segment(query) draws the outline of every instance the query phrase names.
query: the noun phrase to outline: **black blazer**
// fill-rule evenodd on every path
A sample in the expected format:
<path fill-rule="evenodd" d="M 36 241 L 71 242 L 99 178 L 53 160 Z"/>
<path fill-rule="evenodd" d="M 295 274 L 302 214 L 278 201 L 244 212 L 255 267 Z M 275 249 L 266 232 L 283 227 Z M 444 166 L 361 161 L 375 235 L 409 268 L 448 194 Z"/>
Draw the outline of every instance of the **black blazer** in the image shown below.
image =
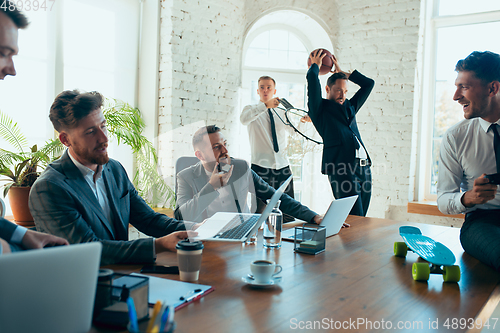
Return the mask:
<path fill-rule="evenodd" d="M 316 64 L 312 64 L 308 71 L 306 76 L 308 85 L 308 103 L 309 115 L 316 129 L 321 136 L 324 144 L 322 162 L 322 174 L 333 174 L 340 168 L 344 168 L 354 163 L 355 159 L 356 136 L 367 152 L 368 152 L 361 138 L 357 125 L 355 115 L 366 101 L 374 86 L 374 80 L 366 77 L 356 70 L 349 76 L 349 80 L 359 85 L 360 89 L 356 93 L 351 99 L 346 99 L 342 105 L 332 100 L 322 99 L 320 82 L 318 77 L 319 69 Z M 371 164 L 370 156 L 368 156 L 369 164 Z"/>

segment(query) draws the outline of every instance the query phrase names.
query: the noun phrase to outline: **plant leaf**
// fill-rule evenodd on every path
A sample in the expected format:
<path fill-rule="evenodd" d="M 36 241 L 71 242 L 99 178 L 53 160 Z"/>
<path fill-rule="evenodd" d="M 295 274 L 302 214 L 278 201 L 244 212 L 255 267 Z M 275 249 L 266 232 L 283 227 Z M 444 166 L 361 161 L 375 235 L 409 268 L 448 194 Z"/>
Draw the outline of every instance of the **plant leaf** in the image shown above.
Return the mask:
<path fill-rule="evenodd" d="M 0 137 L 6 141 L 13 146 L 17 150 L 23 153 L 25 148 L 28 144 L 26 137 L 22 133 L 17 123 L 14 123 L 12 119 L 8 115 L 4 113 L 0 109 Z"/>

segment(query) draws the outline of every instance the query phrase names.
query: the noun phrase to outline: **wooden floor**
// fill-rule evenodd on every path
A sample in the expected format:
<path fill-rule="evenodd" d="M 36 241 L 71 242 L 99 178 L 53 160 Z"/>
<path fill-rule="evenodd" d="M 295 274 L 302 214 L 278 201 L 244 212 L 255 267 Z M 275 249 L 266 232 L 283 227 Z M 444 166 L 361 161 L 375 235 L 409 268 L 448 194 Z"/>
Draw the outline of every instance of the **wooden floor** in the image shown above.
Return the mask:
<path fill-rule="evenodd" d="M 293 253 L 293 243 L 285 242 L 280 250 L 265 250 L 260 242 L 256 245 L 244 246 L 237 244 L 206 242 L 204 251 L 199 283 L 215 286 L 215 291 L 196 302 L 176 312 L 177 332 L 266 332 L 309 331 L 315 324 L 317 329 L 359 332 L 465 332 L 467 328 L 448 329 L 443 326 L 448 318 L 450 326 L 454 318 L 474 319 L 488 303 L 489 298 L 500 280 L 500 274 L 464 253 L 459 242 L 459 229 L 429 225 L 413 224 L 421 229 L 423 234 L 443 243 L 453 251 L 463 274 L 460 283 L 444 283 L 440 275 L 431 275 L 429 282 L 414 282 L 411 276 L 411 265 L 419 258 L 411 252 L 406 258 L 393 257 L 393 242 L 401 240 L 398 231 L 399 226 L 412 224 L 372 218 L 349 217 L 350 228 L 343 229 L 340 234 L 327 240 L 326 252 L 315 256 Z M 248 273 L 250 261 L 263 258 L 274 260 L 283 267 L 283 280 L 279 287 L 263 290 L 249 288 L 240 278 Z M 157 264 L 176 265 L 175 253 L 167 253 L 159 256 Z M 118 271 L 138 270 L 141 266 L 113 266 Z M 438 319 L 438 329 L 428 329 Z M 163 277 L 178 279 L 177 275 L 167 275 Z"/>

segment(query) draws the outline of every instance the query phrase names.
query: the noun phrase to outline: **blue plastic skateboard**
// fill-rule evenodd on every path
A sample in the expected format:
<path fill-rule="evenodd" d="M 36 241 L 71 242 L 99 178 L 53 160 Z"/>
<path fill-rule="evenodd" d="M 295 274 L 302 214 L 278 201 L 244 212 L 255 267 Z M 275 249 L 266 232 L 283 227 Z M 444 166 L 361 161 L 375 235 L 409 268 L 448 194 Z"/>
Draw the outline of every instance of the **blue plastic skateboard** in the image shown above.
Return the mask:
<path fill-rule="evenodd" d="M 456 259 L 453 253 L 444 245 L 428 237 L 423 236 L 419 228 L 408 226 L 399 227 L 400 234 L 404 242 L 394 242 L 394 252 L 395 256 L 406 257 L 407 251 L 409 250 L 415 253 L 428 262 L 416 263 L 412 264 L 412 274 L 414 280 L 425 281 L 429 279 L 430 274 L 442 274 L 445 282 L 458 282 L 460 279 L 460 267 L 454 264 Z"/>

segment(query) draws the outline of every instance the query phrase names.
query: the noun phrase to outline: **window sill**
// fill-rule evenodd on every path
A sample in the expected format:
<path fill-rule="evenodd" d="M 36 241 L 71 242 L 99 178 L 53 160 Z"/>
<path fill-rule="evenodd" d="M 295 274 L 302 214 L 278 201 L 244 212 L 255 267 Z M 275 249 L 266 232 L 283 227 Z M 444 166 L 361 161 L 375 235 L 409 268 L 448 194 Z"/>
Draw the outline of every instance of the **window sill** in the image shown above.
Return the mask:
<path fill-rule="evenodd" d="M 421 201 L 419 202 L 409 202 L 407 206 L 407 212 L 409 213 L 429 215 L 445 217 L 457 218 L 464 219 L 464 214 L 450 215 L 444 214 L 440 212 L 437 206 L 437 203 L 432 201 Z"/>

